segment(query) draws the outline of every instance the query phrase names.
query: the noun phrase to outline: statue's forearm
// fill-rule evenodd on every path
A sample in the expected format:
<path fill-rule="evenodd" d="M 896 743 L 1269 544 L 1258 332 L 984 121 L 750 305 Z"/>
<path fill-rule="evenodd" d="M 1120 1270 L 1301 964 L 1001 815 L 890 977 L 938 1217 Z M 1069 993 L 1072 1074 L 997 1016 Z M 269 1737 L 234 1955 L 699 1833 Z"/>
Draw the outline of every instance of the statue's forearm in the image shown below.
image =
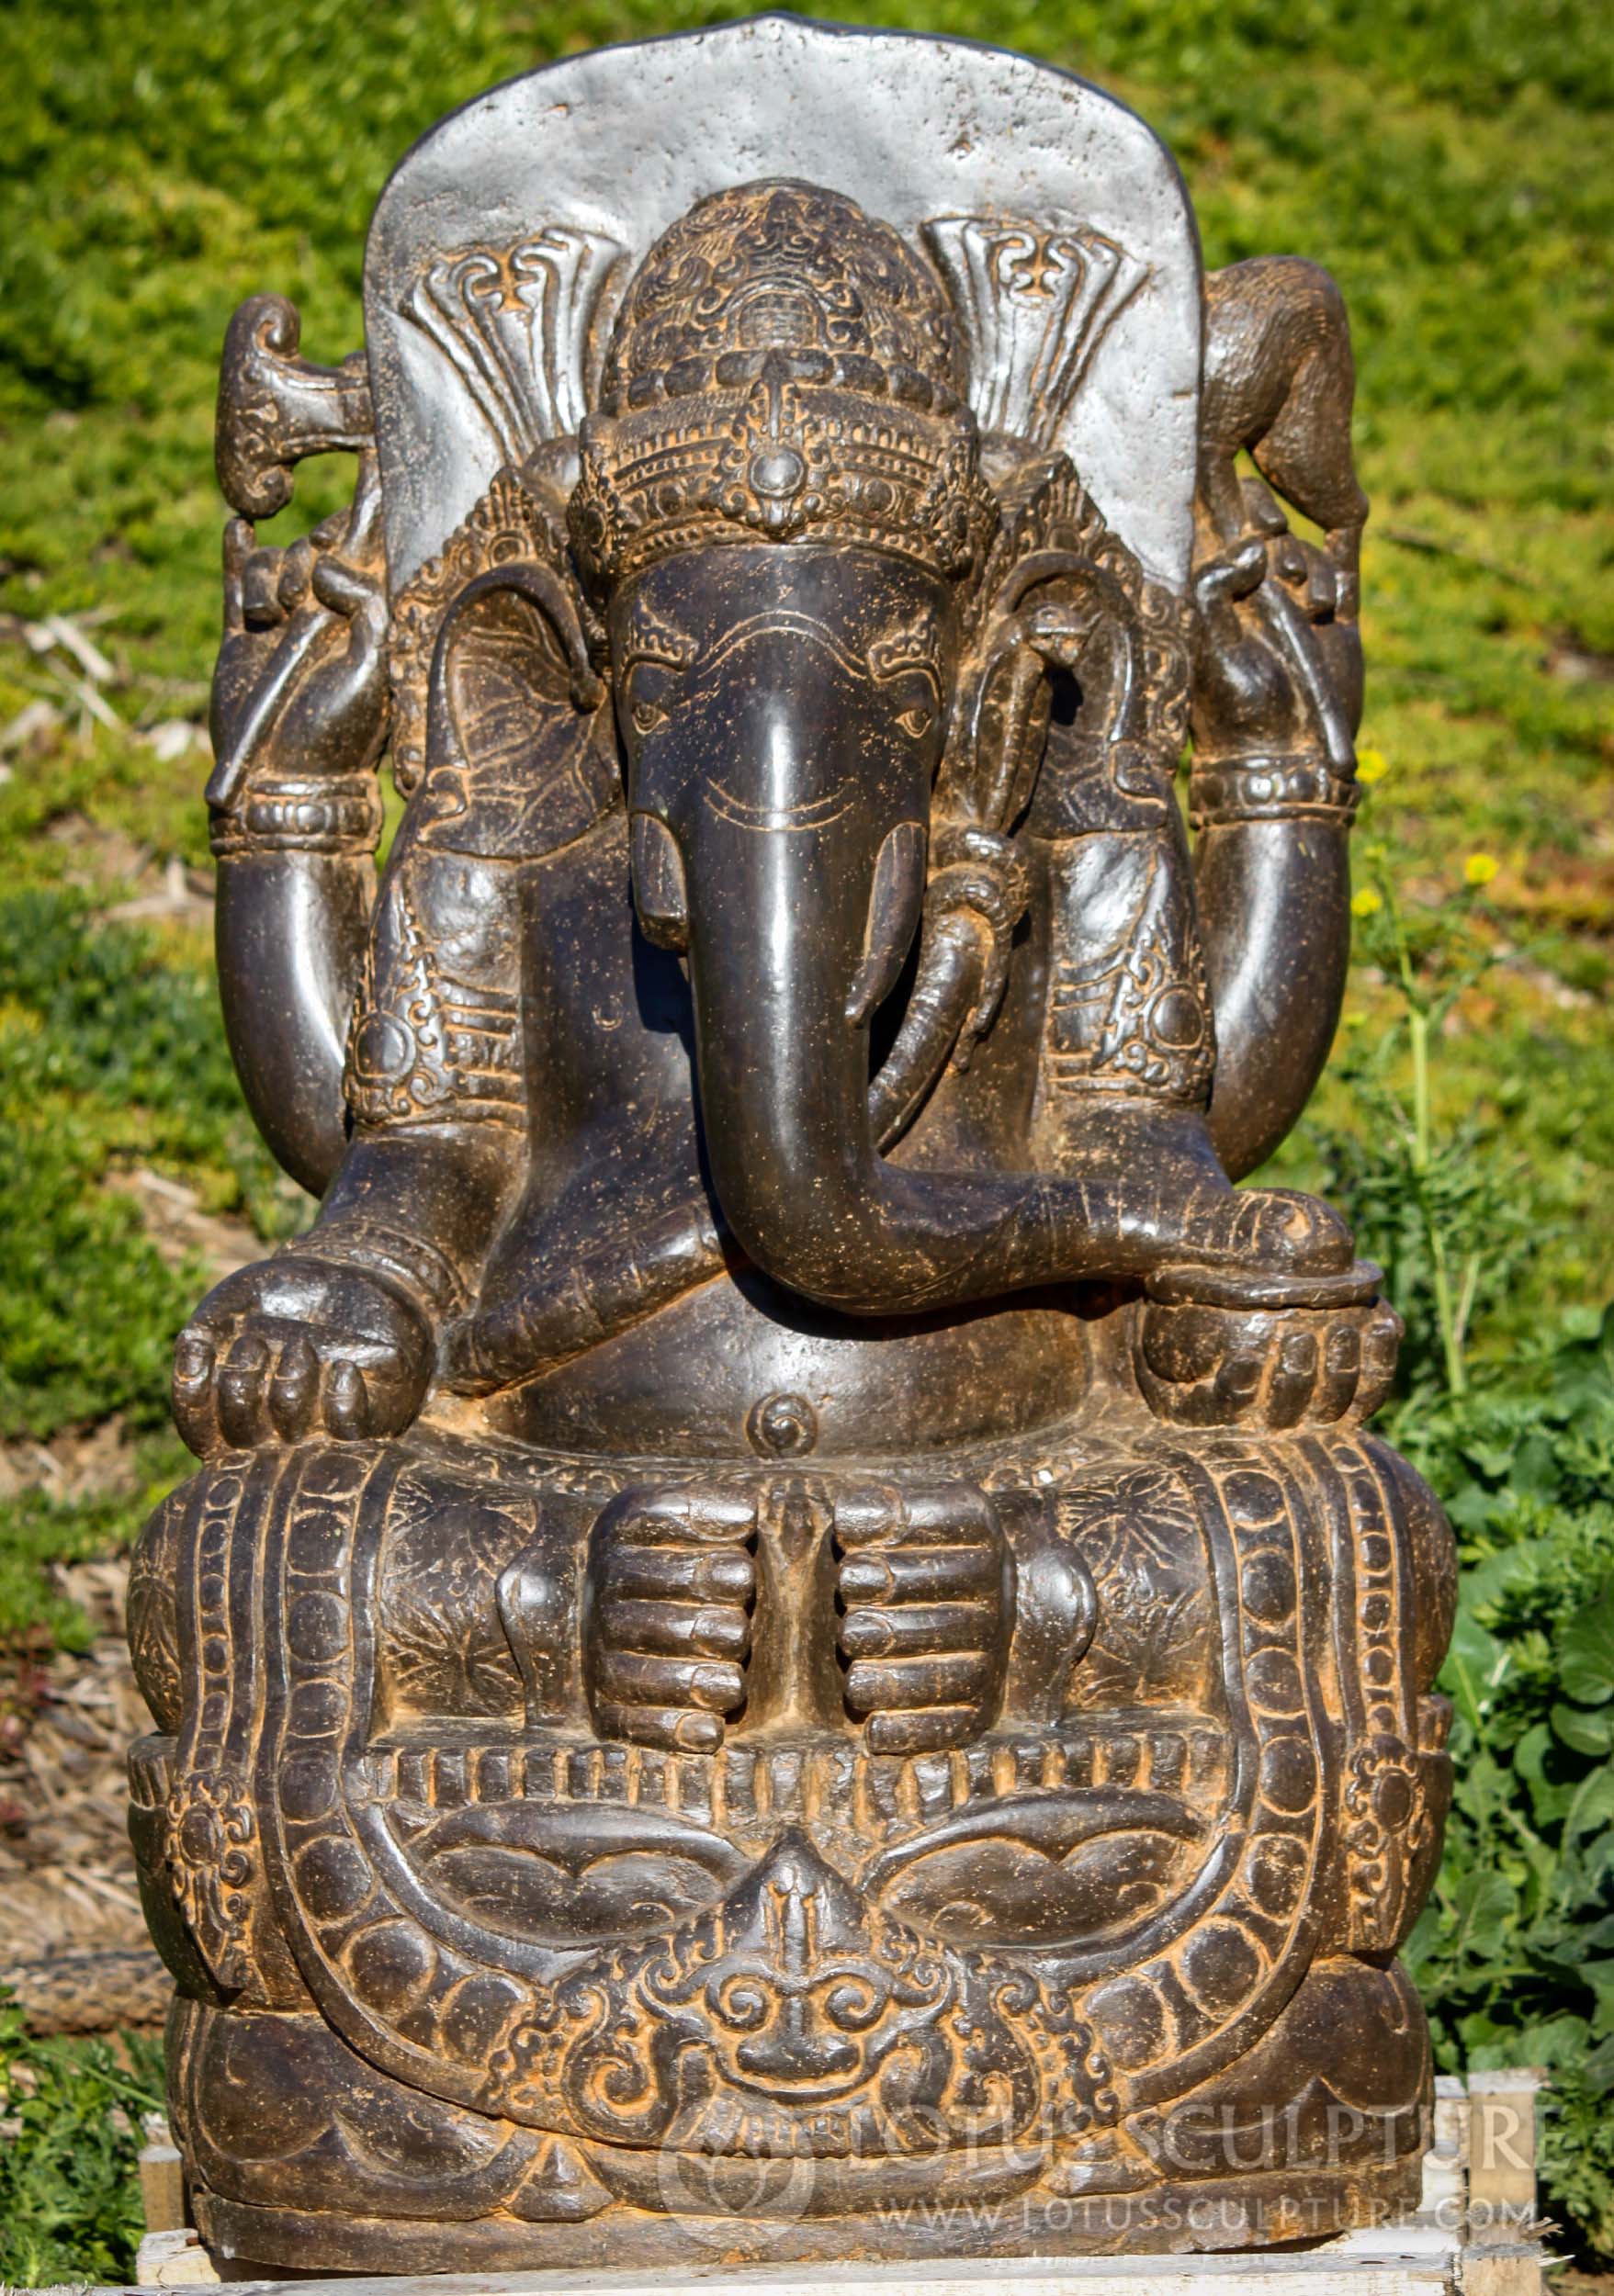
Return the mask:
<path fill-rule="evenodd" d="M 227 1036 L 253 1115 L 277 1159 L 301 1185 L 318 1196 L 330 1185 L 346 1148 L 343 1081 L 344 1054 L 377 889 L 373 854 L 381 811 L 374 777 L 368 773 L 333 783 L 254 791 L 243 807 L 215 819 L 214 846 L 218 859 L 216 943 Z"/>
<path fill-rule="evenodd" d="M 1197 771 L 1194 778 L 1195 861 L 1203 942 L 1216 1025 L 1217 1059 L 1210 1109 L 1211 1134 L 1225 1167 L 1236 1178 L 1259 1165 L 1296 1122 L 1326 1062 L 1343 1000 L 1349 951 L 1348 840 L 1355 788 L 1317 761 L 1263 770 L 1258 764 Z"/>
<path fill-rule="evenodd" d="M 412 1292 L 435 1324 L 466 1308 L 496 1228 L 525 1168 L 531 1116 L 522 1017 L 523 903 L 518 866 L 423 845 L 413 825 L 404 825 L 374 908 L 343 1010 L 335 1092 L 353 1129 L 309 1248 L 374 1266 Z"/>

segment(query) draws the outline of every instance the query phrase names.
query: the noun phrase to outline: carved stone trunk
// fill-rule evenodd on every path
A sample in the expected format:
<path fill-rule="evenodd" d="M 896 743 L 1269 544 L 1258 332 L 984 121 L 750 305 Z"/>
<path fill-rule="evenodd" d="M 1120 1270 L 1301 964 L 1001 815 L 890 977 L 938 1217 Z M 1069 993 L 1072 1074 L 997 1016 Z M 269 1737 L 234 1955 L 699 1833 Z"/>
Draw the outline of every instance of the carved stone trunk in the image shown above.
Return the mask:
<path fill-rule="evenodd" d="M 175 1353 L 175 1416 L 203 1465 L 147 1528 L 131 1586 L 131 1644 L 160 1730 L 133 1750 L 131 1824 L 152 1930 L 175 1975 L 171 2095 L 203 2234 L 232 2266 L 333 2271 L 1236 2245 L 1318 2236 L 1416 2192 L 1430 2074 L 1423 2014 L 1394 1957 L 1432 1877 L 1450 1783 L 1436 1674 L 1451 1622 L 1451 1540 L 1432 1495 L 1363 1425 L 1389 1387 L 1399 1326 L 1326 1206 L 1233 1185 L 1294 1122 L 1328 1049 L 1343 981 L 1360 661 L 1349 336 L 1327 276 L 1288 257 L 1202 277 L 1184 189 L 1158 141 L 1112 99 L 1052 68 L 967 45 L 768 20 L 570 60 L 479 98 L 418 143 L 382 195 L 367 253 L 367 352 L 331 370 L 302 360 L 291 306 L 260 297 L 231 325 L 220 401 L 227 613 L 213 702 L 220 986 L 244 1089 L 277 1154 L 323 1201 L 311 1231 L 204 1300 Z M 256 544 L 300 456 L 337 445 L 359 456 L 353 509 L 286 551 Z M 382 756 L 408 802 L 378 879 Z M 1191 737 L 1191 851 L 1172 784 Z"/>

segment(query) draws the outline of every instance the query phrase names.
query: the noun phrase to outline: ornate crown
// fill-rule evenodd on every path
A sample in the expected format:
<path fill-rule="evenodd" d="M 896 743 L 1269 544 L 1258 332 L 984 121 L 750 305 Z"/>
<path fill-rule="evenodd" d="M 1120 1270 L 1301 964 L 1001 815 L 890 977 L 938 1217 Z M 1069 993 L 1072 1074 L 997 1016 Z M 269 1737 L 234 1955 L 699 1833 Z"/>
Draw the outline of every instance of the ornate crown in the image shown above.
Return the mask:
<path fill-rule="evenodd" d="M 796 183 L 762 183 L 721 193 L 698 204 L 655 244 L 627 292 L 608 354 L 600 412 L 583 423 L 570 529 L 590 579 L 605 585 L 667 554 L 712 541 L 792 538 L 807 531 L 880 546 L 953 577 L 977 564 L 996 511 L 977 470 L 975 421 L 958 393 L 960 350 L 938 282 L 895 232 L 841 197 Z"/>

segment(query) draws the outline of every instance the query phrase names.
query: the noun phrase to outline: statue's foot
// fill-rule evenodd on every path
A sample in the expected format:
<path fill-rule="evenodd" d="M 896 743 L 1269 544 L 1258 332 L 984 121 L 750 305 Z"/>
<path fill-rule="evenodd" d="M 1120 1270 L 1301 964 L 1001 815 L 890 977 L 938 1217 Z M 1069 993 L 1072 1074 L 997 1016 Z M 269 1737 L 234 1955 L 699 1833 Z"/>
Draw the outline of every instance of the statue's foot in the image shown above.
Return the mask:
<path fill-rule="evenodd" d="M 1345 1221 L 1326 1203 L 1294 1190 L 1236 1188 L 1227 1183 L 1205 1188 L 1171 1208 L 1157 1229 L 1157 1247 L 1151 1259 L 1154 1269 L 1195 1266 L 1298 1276 L 1330 1276 L 1349 1270 L 1353 1259 L 1353 1238 Z"/>
<path fill-rule="evenodd" d="M 1380 1407 L 1390 1389 L 1404 1326 L 1394 1308 L 1379 1298 L 1298 1302 L 1195 1299 L 1191 1295 L 1202 1271 L 1183 1268 L 1160 1289 L 1174 1296 L 1146 1299 L 1136 1330 L 1134 1363 L 1141 1391 L 1156 1416 L 1177 1425 L 1285 1430 L 1300 1425 L 1363 1422 Z M 1353 1283 L 1360 1291 L 1378 1271 L 1366 1269 L 1331 1280 L 1342 1292 Z"/>
<path fill-rule="evenodd" d="M 959 1481 L 906 1490 L 880 1483 L 842 1493 L 835 1501 L 835 1538 L 841 1556 L 837 1591 L 842 1612 L 838 1637 L 849 1710 L 865 1718 L 866 1743 L 873 1752 L 913 1754 L 966 1744 L 994 1722 L 1001 1694 L 1011 1615 L 1008 1606 L 1009 1563 L 1006 1540 L 988 1496 L 974 1484 Z"/>
<path fill-rule="evenodd" d="M 208 1294 L 178 1339 L 174 1360 L 172 1402 L 176 1426 L 192 1452 L 206 1460 L 222 1450 L 288 1446 L 321 1435 L 349 1442 L 400 1433 L 414 1420 L 424 1398 L 433 1362 L 433 1335 L 425 1308 L 384 1277 L 358 1265 L 322 1259 L 311 1247 L 287 1251 L 231 1272 Z"/>
<path fill-rule="evenodd" d="M 716 1752 L 725 1741 L 726 1719 L 744 1705 L 756 1579 L 751 1547 L 757 1535 L 755 1495 L 728 1486 L 630 1489 L 604 1510 L 593 1532 L 588 1575 L 590 1626 L 585 1640 L 588 1691 L 594 1722 L 602 1736 L 672 1750 Z"/>

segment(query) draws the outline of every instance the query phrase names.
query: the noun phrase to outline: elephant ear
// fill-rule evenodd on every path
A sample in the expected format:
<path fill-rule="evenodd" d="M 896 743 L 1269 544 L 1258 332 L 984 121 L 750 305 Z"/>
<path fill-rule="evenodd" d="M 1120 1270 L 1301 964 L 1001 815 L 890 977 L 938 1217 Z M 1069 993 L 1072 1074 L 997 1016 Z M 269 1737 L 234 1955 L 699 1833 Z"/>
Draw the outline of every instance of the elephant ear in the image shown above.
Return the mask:
<path fill-rule="evenodd" d="M 505 467 L 437 554 L 421 568 L 394 602 L 389 645 L 392 720 L 391 763 L 399 794 L 410 799 L 425 780 L 430 748 L 440 754 L 452 725 L 478 715 L 478 668 L 502 655 L 504 685 L 527 684 L 540 714 L 593 712 L 605 695 L 593 666 L 603 654 L 604 636 L 577 583 L 566 533 L 566 496 L 576 442 L 563 441 L 544 449 L 520 468 Z M 543 569 L 544 581 L 513 582 L 488 580 L 517 566 Z M 451 640 L 440 668 L 435 726 L 433 722 L 433 668 L 446 630 Z"/>
<path fill-rule="evenodd" d="M 1080 485 L 1069 459 L 1000 435 L 985 442 L 982 466 L 999 506 L 999 527 L 966 610 L 964 653 L 934 801 L 920 952 L 904 1020 L 869 1093 L 874 1132 L 883 1150 L 902 1135 L 947 1067 L 968 1068 L 976 1043 L 991 1030 L 1006 988 L 1011 945 L 1033 878 L 1016 845 L 1027 824 L 1055 836 L 1086 825 L 1082 793 L 1049 806 L 1037 804 L 1040 783 L 1112 782 L 1128 805 L 1163 813 L 1187 732 L 1188 658 L 1179 602 L 1168 588 L 1150 582 Z"/>
<path fill-rule="evenodd" d="M 520 469 L 503 469 L 438 557 L 424 566 L 397 602 L 393 626 L 394 773 L 417 836 L 429 844 L 493 857 L 531 860 L 570 842 L 622 799 L 612 714 L 603 706 L 608 688 L 596 669 L 605 643 L 580 590 L 567 544 L 563 469 L 550 481 L 548 467 L 564 442 Z"/>
<path fill-rule="evenodd" d="M 1023 818 L 1042 773 L 1057 772 L 1069 754 L 1125 742 L 1170 777 L 1188 737 L 1189 656 L 1182 604 L 1171 589 L 1151 580 L 1082 487 L 1067 456 L 1036 450 L 999 436 L 986 443 L 982 463 L 1000 505 L 999 532 L 972 596 L 966 625 L 966 650 L 937 793 L 938 813 L 1007 834 Z M 1107 653 L 1108 675 L 1097 674 Z"/>

